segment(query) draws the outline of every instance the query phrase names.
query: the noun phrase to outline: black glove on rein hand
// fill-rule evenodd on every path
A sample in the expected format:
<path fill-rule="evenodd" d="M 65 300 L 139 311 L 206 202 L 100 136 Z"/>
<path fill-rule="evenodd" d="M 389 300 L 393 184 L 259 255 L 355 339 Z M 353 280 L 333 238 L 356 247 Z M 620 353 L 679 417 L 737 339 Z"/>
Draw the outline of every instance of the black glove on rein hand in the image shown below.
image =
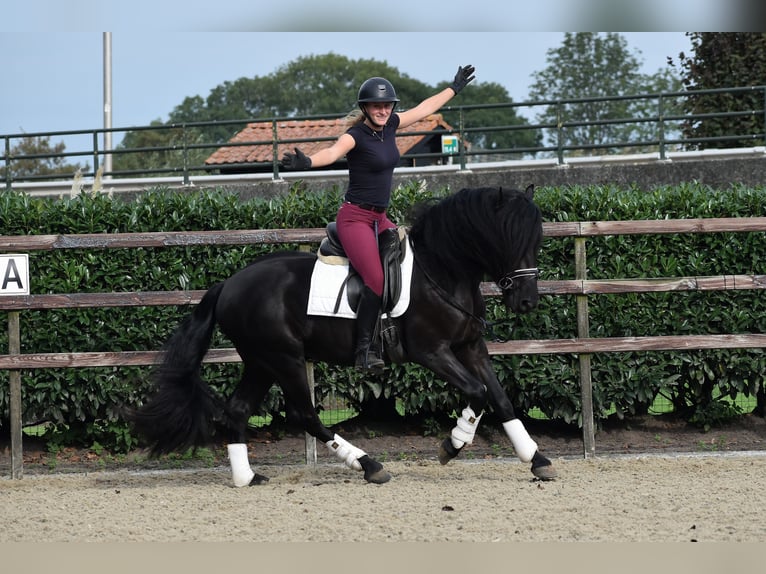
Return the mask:
<path fill-rule="evenodd" d="M 309 170 L 312 164 L 311 159 L 296 147 L 295 149 L 295 154 L 288 152 L 286 152 L 283 156 L 281 164 L 282 168 L 289 170 Z"/>
<path fill-rule="evenodd" d="M 473 74 L 476 68 L 470 64 L 464 67 L 460 66 L 450 87 L 452 88 L 456 95 L 469 83 L 476 77 Z"/>

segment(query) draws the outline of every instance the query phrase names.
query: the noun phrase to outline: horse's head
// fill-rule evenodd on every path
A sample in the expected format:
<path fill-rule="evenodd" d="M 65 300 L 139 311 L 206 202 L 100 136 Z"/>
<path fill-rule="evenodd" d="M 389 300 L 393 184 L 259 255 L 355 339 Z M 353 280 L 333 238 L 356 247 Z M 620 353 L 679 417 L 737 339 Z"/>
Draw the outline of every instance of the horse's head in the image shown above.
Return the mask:
<path fill-rule="evenodd" d="M 529 185 L 523 194 L 528 201 L 527 206 L 517 224 L 513 226 L 516 236 L 513 243 L 520 251 L 516 253 L 515 265 L 495 281 L 501 290 L 503 302 L 508 309 L 515 313 L 528 313 L 537 307 L 539 299 L 537 283 L 539 272 L 537 265 L 537 256 L 542 240 L 542 220 L 539 208 L 533 203 L 534 185 Z"/>
<path fill-rule="evenodd" d="M 502 299 L 506 307 L 515 313 L 521 314 L 530 312 L 537 307 L 539 298 L 537 283 L 537 279 L 539 275 L 539 269 L 535 266 L 530 267 L 522 267 L 508 273 L 498 280 L 497 284 L 502 291 Z"/>
<path fill-rule="evenodd" d="M 542 214 L 533 199 L 535 189 L 531 184 L 525 191 L 499 188 L 463 189 L 434 204 L 424 204 L 418 207 L 409 235 L 422 260 L 428 258 L 426 267 L 441 280 L 478 282 L 488 276 L 500 286 L 505 306 L 514 313 L 527 313 L 538 305 L 537 276 L 537 255 L 542 242 Z"/>

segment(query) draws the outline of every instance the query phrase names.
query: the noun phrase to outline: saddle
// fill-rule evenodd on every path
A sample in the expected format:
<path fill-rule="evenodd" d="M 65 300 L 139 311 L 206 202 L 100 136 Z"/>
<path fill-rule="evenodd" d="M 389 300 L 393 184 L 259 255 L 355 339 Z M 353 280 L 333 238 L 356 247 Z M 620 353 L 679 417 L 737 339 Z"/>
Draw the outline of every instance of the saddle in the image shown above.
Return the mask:
<path fill-rule="evenodd" d="M 388 313 L 393 309 L 400 297 L 402 285 L 401 264 L 405 257 L 407 246 L 406 236 L 403 228 L 385 230 L 378 235 L 379 252 L 382 264 L 384 276 L 384 283 L 381 306 L 381 313 Z M 343 247 L 338 237 L 336 222 L 332 221 L 326 226 L 326 236 L 320 243 L 317 255 L 320 260 L 327 264 L 348 265 L 349 271 L 338 293 L 335 309 L 336 313 L 341 302 L 345 287 L 349 305 L 356 312 L 363 287 L 362 278 L 350 263 Z"/>

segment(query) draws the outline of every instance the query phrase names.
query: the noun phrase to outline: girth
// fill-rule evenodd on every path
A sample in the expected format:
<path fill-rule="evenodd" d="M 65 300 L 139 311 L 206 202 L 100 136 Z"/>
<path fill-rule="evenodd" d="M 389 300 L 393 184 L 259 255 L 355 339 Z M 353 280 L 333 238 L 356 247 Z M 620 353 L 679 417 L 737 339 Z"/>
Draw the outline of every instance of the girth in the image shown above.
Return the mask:
<path fill-rule="evenodd" d="M 401 291 L 401 264 L 404 259 L 407 243 L 403 228 L 386 230 L 380 233 L 378 237 L 379 251 L 383 269 L 384 283 L 381 309 L 383 313 L 391 312 L 399 298 Z M 338 236 L 336 221 L 328 223 L 326 230 L 326 237 L 321 241 L 318 251 L 318 257 L 326 264 L 348 264 L 349 272 L 340 289 L 336 305 L 336 311 L 340 304 L 345 286 L 349 305 L 354 312 L 357 308 L 363 285 L 362 278 L 349 262 L 347 256 Z"/>

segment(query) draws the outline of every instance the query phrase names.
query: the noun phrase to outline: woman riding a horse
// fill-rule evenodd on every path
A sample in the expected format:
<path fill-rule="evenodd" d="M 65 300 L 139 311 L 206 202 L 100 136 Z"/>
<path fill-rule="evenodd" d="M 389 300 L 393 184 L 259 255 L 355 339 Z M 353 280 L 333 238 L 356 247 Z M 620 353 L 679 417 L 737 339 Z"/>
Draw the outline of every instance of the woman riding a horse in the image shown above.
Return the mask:
<path fill-rule="evenodd" d="M 439 109 L 473 79 L 473 66 L 460 67 L 452 85 L 406 112 L 392 113 L 398 100 L 390 83 L 380 77 L 367 80 L 358 91 L 361 119 L 331 146 L 308 157 L 297 149 L 283 158 L 284 165 L 295 170 L 330 164 L 345 154 L 350 166 L 349 186 L 336 223 L 350 262 L 365 281 L 357 320 L 310 313 L 307 307 L 318 256 L 307 252 L 276 252 L 262 257 L 211 288 L 165 344 L 162 361 L 155 371 L 156 390 L 144 406 L 129 415 L 138 433 L 148 440 L 155 455 L 209 444 L 218 428 L 228 433 L 228 451 L 235 487 L 267 481 L 250 467 L 246 440 L 249 421 L 275 383 L 281 390 L 286 406 L 307 432 L 319 440 L 350 469 L 363 470 L 367 482 L 384 483 L 391 478 L 380 463 L 324 425 L 316 412 L 306 370 L 307 360 L 368 368 L 383 365 L 383 359 L 367 357 L 379 311 L 383 280 L 375 233 L 387 233 L 395 227 L 386 216 L 393 169 L 399 157 L 393 142 L 396 129 L 405 127 Z M 408 307 L 397 317 L 388 316 L 402 348 L 386 355 L 390 362 L 421 364 L 461 392 L 468 402 L 439 451 L 439 462 L 446 464 L 472 442 L 484 410 L 493 409 L 521 461 L 530 462 L 532 474 L 542 480 L 554 479 L 556 471 L 528 434 L 495 373 L 484 341 L 485 303 L 480 287 L 488 276 L 499 286 L 505 306 L 514 313 L 526 313 L 537 307 L 537 256 L 542 240 L 542 214 L 533 200 L 534 186 L 523 191 L 498 187 L 461 190 L 431 205 L 423 206 L 412 222 L 406 247 L 413 257 Z M 242 378 L 229 398 L 221 398 L 201 377 L 200 368 L 217 327 L 232 342 L 243 362 Z"/>
<path fill-rule="evenodd" d="M 384 276 L 378 248 L 378 235 L 397 230 L 396 226 L 388 217 L 386 211 L 390 200 L 394 167 L 398 165 L 400 156 L 395 140 L 397 130 L 406 128 L 440 109 L 474 79 L 474 66 L 459 67 L 451 86 L 424 100 L 413 108 L 403 112 L 394 113 L 398 99 L 393 85 L 384 78 L 374 77 L 367 80 L 359 87 L 357 102 L 359 109 L 346 117 L 350 127 L 329 147 L 307 156 L 296 147 L 294 154 L 288 152 L 283 156 L 282 167 L 291 170 L 303 170 L 330 165 L 345 156 L 348 163 L 349 181 L 344 200 L 337 213 L 336 222 L 338 236 L 350 263 L 362 278 L 364 285 L 357 309 L 356 368 L 380 370 L 385 362 L 370 349 L 381 308 Z"/>

